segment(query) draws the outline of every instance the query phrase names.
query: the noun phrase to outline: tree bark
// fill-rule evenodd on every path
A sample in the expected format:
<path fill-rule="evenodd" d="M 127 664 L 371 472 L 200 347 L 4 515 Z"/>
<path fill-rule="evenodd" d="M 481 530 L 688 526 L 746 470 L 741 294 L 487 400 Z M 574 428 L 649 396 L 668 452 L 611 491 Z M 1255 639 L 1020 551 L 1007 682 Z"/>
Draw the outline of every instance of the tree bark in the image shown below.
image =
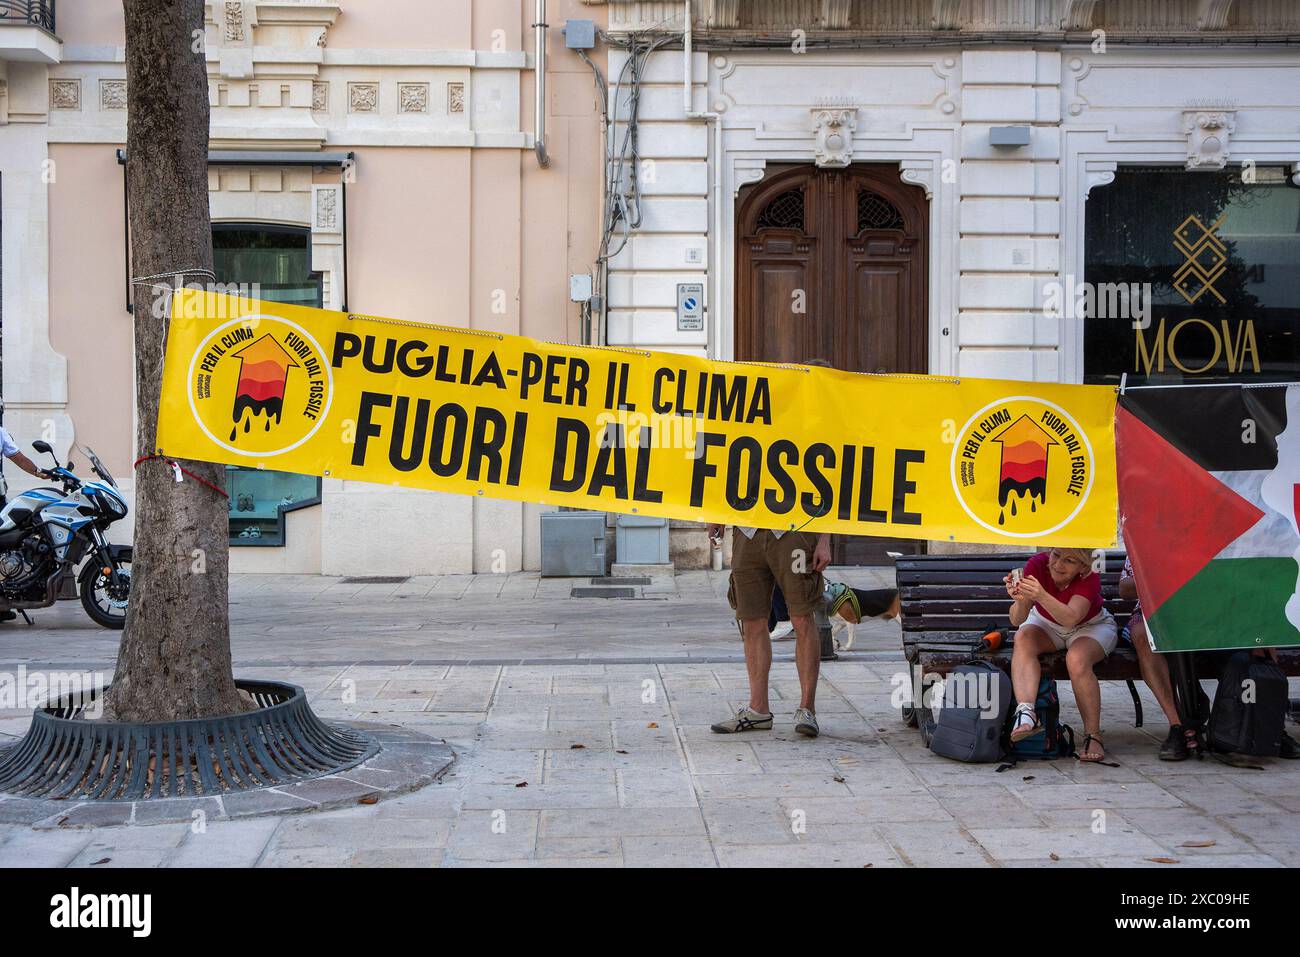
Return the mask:
<path fill-rule="evenodd" d="M 133 576 L 127 619 L 105 713 L 122 722 L 204 717 L 246 710 L 234 685 L 230 652 L 228 594 L 228 518 L 224 497 L 188 476 L 179 484 L 166 460 L 141 461 L 136 470 Z M 207 71 L 203 44 L 204 0 L 123 0 L 126 33 L 128 197 L 133 276 L 138 277 L 213 266 L 207 180 L 209 109 Z M 165 327 L 172 283 L 204 281 L 194 274 L 133 286 L 138 456 L 155 453 Z M 223 466 L 185 460 L 184 467 L 219 488 L 224 486 Z"/>

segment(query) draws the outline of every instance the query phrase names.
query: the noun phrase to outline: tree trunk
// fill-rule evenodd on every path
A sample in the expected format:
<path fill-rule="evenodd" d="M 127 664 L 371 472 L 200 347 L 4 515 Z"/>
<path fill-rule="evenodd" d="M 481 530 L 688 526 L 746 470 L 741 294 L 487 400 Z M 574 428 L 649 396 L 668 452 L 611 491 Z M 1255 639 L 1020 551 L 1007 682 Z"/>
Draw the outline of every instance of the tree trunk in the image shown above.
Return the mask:
<path fill-rule="evenodd" d="M 142 461 L 136 470 L 133 576 L 128 613 L 113 683 L 107 699 L 107 714 L 120 721 L 186 719 L 245 711 L 234 684 L 229 641 L 228 576 L 228 516 L 224 497 L 188 476 L 178 484 L 166 460 Z M 133 276 L 140 277 L 213 266 L 207 180 L 209 117 L 207 69 L 203 46 L 204 0 L 124 0 L 128 92 L 127 175 Z M 156 437 L 165 325 L 172 283 L 204 281 L 193 274 L 133 286 L 138 455 L 157 452 Z M 218 488 L 224 485 L 222 465 L 186 461 L 181 464 Z"/>

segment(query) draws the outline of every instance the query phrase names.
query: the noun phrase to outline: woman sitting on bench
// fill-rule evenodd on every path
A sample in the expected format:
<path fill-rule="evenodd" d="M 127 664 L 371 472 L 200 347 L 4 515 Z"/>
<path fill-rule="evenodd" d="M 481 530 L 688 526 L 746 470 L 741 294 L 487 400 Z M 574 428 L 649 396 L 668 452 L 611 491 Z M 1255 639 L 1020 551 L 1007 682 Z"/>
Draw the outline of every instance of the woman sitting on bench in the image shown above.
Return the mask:
<path fill-rule="evenodd" d="M 1085 734 L 1078 759 L 1093 762 L 1105 759 L 1100 727 L 1100 684 L 1092 668 L 1114 650 L 1117 640 L 1116 622 L 1103 606 L 1100 577 L 1092 569 L 1092 551 L 1080 548 L 1055 548 L 1030 558 L 1022 572 L 1013 572 L 1004 578 L 1008 594 L 1015 601 L 1010 610 L 1010 622 L 1018 628 L 1014 641 L 1011 672 L 1017 703 L 1010 736 L 1014 743 L 1041 730 L 1034 708 L 1041 674 L 1040 655 L 1056 650 L 1066 649 L 1066 663 Z"/>

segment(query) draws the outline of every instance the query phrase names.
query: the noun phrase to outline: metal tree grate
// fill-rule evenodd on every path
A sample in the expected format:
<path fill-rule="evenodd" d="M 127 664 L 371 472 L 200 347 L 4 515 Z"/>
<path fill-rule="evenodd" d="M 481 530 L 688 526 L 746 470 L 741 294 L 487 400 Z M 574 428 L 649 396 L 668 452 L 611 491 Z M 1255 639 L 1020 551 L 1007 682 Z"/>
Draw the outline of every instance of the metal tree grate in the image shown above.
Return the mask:
<path fill-rule="evenodd" d="M 80 715 L 106 687 L 89 696 L 68 696 L 35 711 L 29 732 L 16 744 L 0 752 L 0 791 L 19 797 L 110 801 L 210 796 L 298 782 L 351 768 L 379 752 L 379 742 L 364 732 L 324 723 L 312 710 L 302 688 L 287 683 L 240 680 L 235 685 L 252 696 L 259 708 L 242 714 L 194 720 L 141 723 L 116 723 L 81 720 Z"/>

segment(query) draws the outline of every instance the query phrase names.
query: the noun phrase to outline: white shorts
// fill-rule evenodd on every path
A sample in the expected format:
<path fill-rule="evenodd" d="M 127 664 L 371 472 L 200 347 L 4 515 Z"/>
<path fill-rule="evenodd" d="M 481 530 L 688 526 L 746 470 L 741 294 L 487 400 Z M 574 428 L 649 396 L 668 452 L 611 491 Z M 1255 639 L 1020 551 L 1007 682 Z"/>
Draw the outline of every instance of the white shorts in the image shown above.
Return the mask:
<path fill-rule="evenodd" d="M 1052 642 L 1056 649 L 1067 649 L 1080 637 L 1091 638 L 1100 645 L 1105 655 L 1112 653 L 1116 646 L 1118 639 L 1117 626 L 1111 614 L 1103 608 L 1098 614 L 1091 619 L 1069 630 L 1040 614 L 1035 607 L 1031 609 L 1023 625 L 1034 625 L 1043 630 Z"/>

